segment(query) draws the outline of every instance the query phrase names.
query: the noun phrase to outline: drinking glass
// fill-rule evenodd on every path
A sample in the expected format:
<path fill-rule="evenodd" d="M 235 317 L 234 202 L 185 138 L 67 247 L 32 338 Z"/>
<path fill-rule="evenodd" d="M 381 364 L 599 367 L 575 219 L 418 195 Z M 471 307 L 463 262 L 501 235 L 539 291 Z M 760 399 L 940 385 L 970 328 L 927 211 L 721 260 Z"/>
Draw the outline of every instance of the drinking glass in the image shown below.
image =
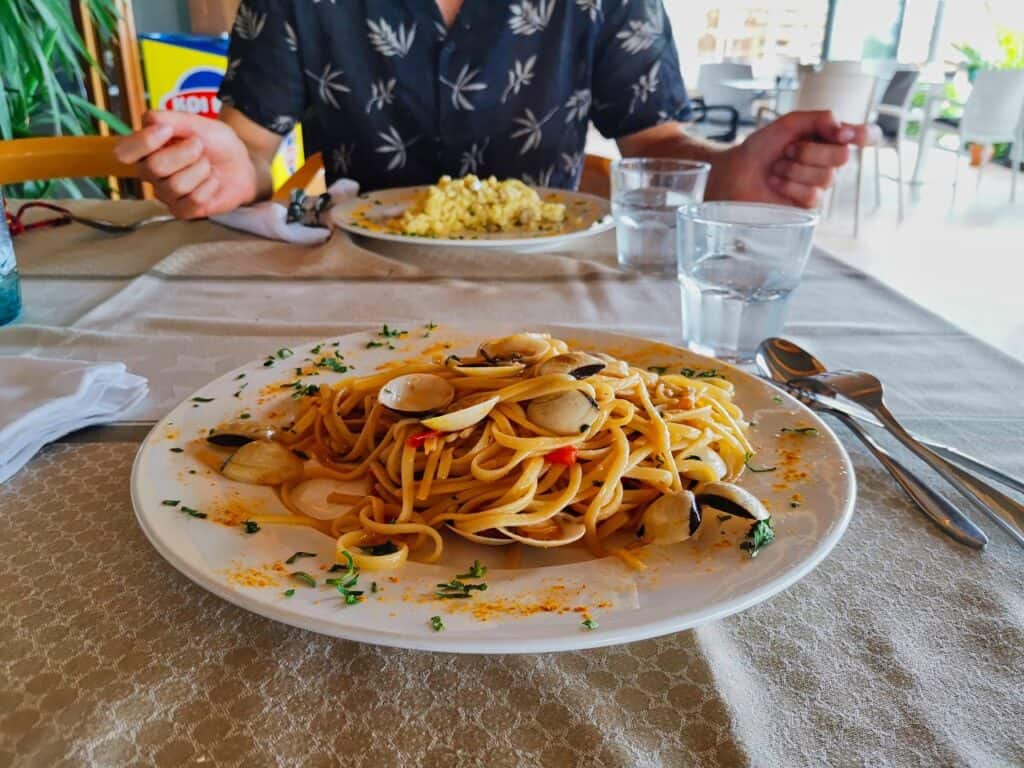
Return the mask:
<path fill-rule="evenodd" d="M 621 267 L 650 274 L 673 276 L 676 266 L 676 212 L 681 205 L 702 201 L 710 167 L 709 163 L 657 158 L 626 158 L 613 161 L 611 171 L 612 210 L 616 223 L 618 263 Z"/>
<path fill-rule="evenodd" d="M 5 204 L 2 192 L 0 192 L 0 327 L 14 320 L 19 314 L 21 307 L 20 282 L 11 238 L 6 218 Z"/>
<path fill-rule="evenodd" d="M 767 337 L 781 335 L 790 294 L 798 285 L 809 255 L 818 215 L 813 212 L 784 206 L 729 202 L 712 202 L 683 206 L 678 211 L 678 277 L 681 291 L 684 344 L 696 352 L 736 362 L 751 361 L 760 341 Z"/>

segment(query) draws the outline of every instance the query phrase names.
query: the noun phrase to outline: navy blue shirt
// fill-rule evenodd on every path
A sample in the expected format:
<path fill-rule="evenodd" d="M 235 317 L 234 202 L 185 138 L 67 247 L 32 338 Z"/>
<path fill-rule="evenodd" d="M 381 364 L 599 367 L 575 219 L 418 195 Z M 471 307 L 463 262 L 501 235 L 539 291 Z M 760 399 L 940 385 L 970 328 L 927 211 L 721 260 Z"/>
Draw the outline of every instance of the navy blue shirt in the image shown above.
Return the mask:
<path fill-rule="evenodd" d="M 342 176 L 355 179 L 366 189 L 434 183 L 441 174 L 459 176 L 469 173 L 519 178 L 534 185 L 574 188 L 578 184 L 588 124 L 591 120 L 605 137 L 616 138 L 687 116 L 688 102 L 669 23 L 661 0 L 466 0 L 449 30 L 434 0 L 243 0 L 232 32 L 228 67 L 219 97 L 260 125 L 283 135 L 300 119 L 312 151 L 322 150 L 329 181 Z"/>

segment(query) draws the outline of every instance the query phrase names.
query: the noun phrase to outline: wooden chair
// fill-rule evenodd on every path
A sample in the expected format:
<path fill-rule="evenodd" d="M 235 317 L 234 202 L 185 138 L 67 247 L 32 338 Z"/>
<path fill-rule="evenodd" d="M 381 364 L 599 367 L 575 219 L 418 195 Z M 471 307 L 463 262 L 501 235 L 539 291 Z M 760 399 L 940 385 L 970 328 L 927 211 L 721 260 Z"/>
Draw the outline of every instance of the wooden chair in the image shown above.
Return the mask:
<path fill-rule="evenodd" d="M 293 190 L 300 189 L 309 195 L 319 195 L 326 190 L 325 176 L 322 155 L 317 152 L 307 158 L 304 165 L 295 172 L 274 194 L 273 199 L 286 204 Z M 585 158 L 580 184 L 580 191 L 606 198 L 610 196 L 610 172 L 611 160 L 605 157 L 587 154 Z"/>
<path fill-rule="evenodd" d="M 120 137 L 116 136 L 75 136 L 71 137 L 44 137 L 0 141 L 0 184 L 59 178 L 105 177 L 137 179 L 138 175 L 135 166 L 119 163 L 114 156 L 114 148 Z"/>

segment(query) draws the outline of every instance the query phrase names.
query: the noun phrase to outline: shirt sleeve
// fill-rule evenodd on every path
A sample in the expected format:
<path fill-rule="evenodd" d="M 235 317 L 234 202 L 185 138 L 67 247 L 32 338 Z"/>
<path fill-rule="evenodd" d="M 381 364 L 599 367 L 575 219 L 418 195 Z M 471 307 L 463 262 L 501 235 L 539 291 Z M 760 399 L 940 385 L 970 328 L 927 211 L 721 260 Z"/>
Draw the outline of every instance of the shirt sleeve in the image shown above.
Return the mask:
<path fill-rule="evenodd" d="M 294 16 L 294 4 L 286 0 L 245 0 L 240 4 L 230 37 L 227 70 L 218 95 L 224 104 L 233 106 L 259 125 L 281 135 L 288 133 L 303 114 L 307 98 Z"/>
<path fill-rule="evenodd" d="M 597 43 L 592 82 L 594 124 L 606 138 L 616 138 L 640 131 L 663 122 L 688 119 L 690 108 L 669 21 L 662 0 L 616 0 L 615 4 L 607 3 L 607 13 Z"/>

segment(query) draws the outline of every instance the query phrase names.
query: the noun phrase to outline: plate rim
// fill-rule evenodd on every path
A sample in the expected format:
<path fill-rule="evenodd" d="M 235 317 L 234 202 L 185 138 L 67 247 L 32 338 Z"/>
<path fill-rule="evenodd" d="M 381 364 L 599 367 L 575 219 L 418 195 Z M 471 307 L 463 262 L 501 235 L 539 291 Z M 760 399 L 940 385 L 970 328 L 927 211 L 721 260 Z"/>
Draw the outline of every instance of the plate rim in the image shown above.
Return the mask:
<path fill-rule="evenodd" d="M 152 436 L 164 429 L 171 414 L 196 393 L 191 393 L 160 419 L 143 440 L 135 454 L 130 475 L 130 494 L 135 520 L 151 545 L 176 571 L 201 588 L 252 614 L 329 637 L 385 647 L 453 654 L 517 655 L 582 650 L 636 642 L 687 630 L 730 616 L 767 601 L 802 580 L 825 560 L 845 534 L 852 519 L 857 497 L 856 472 L 848 452 L 832 428 L 817 414 L 784 390 L 777 390 L 788 406 L 797 406 L 802 416 L 827 435 L 837 449 L 845 480 L 846 503 L 839 512 L 836 524 L 818 541 L 813 550 L 794 566 L 770 578 L 748 593 L 697 611 L 623 628 L 539 638 L 459 637 L 447 647 L 438 644 L 434 638 L 411 636 L 377 629 L 363 630 L 357 625 L 325 625 L 321 620 L 279 606 L 250 600 L 245 593 L 227 588 L 214 578 L 193 567 L 171 550 L 148 524 L 141 514 L 140 464 Z M 772 384 L 733 365 L 668 343 L 603 329 L 540 323 L 532 330 L 554 334 L 595 333 L 627 342 L 661 344 L 674 350 L 681 350 L 700 360 L 738 373 L 768 386 Z M 514 326 L 509 322 L 472 329 L 452 323 L 447 325 L 455 331 L 470 335 L 508 330 Z M 204 386 L 249 367 L 255 361 L 249 361 L 218 376 Z"/>
<path fill-rule="evenodd" d="M 566 189 L 546 187 L 531 187 L 541 194 L 555 193 L 569 194 L 600 203 L 607 211 L 604 216 L 585 229 L 560 234 L 500 239 L 476 238 L 472 239 L 434 238 L 385 232 L 376 232 L 358 227 L 341 220 L 344 212 L 362 198 L 362 194 L 371 195 L 377 193 L 417 192 L 432 185 L 414 185 L 412 186 L 384 188 L 358 195 L 332 207 L 330 215 L 334 226 L 347 233 L 378 240 L 416 245 L 450 246 L 454 247 L 496 249 L 532 249 L 559 244 L 607 232 L 615 226 L 611 211 L 610 200 L 589 193 Z"/>

